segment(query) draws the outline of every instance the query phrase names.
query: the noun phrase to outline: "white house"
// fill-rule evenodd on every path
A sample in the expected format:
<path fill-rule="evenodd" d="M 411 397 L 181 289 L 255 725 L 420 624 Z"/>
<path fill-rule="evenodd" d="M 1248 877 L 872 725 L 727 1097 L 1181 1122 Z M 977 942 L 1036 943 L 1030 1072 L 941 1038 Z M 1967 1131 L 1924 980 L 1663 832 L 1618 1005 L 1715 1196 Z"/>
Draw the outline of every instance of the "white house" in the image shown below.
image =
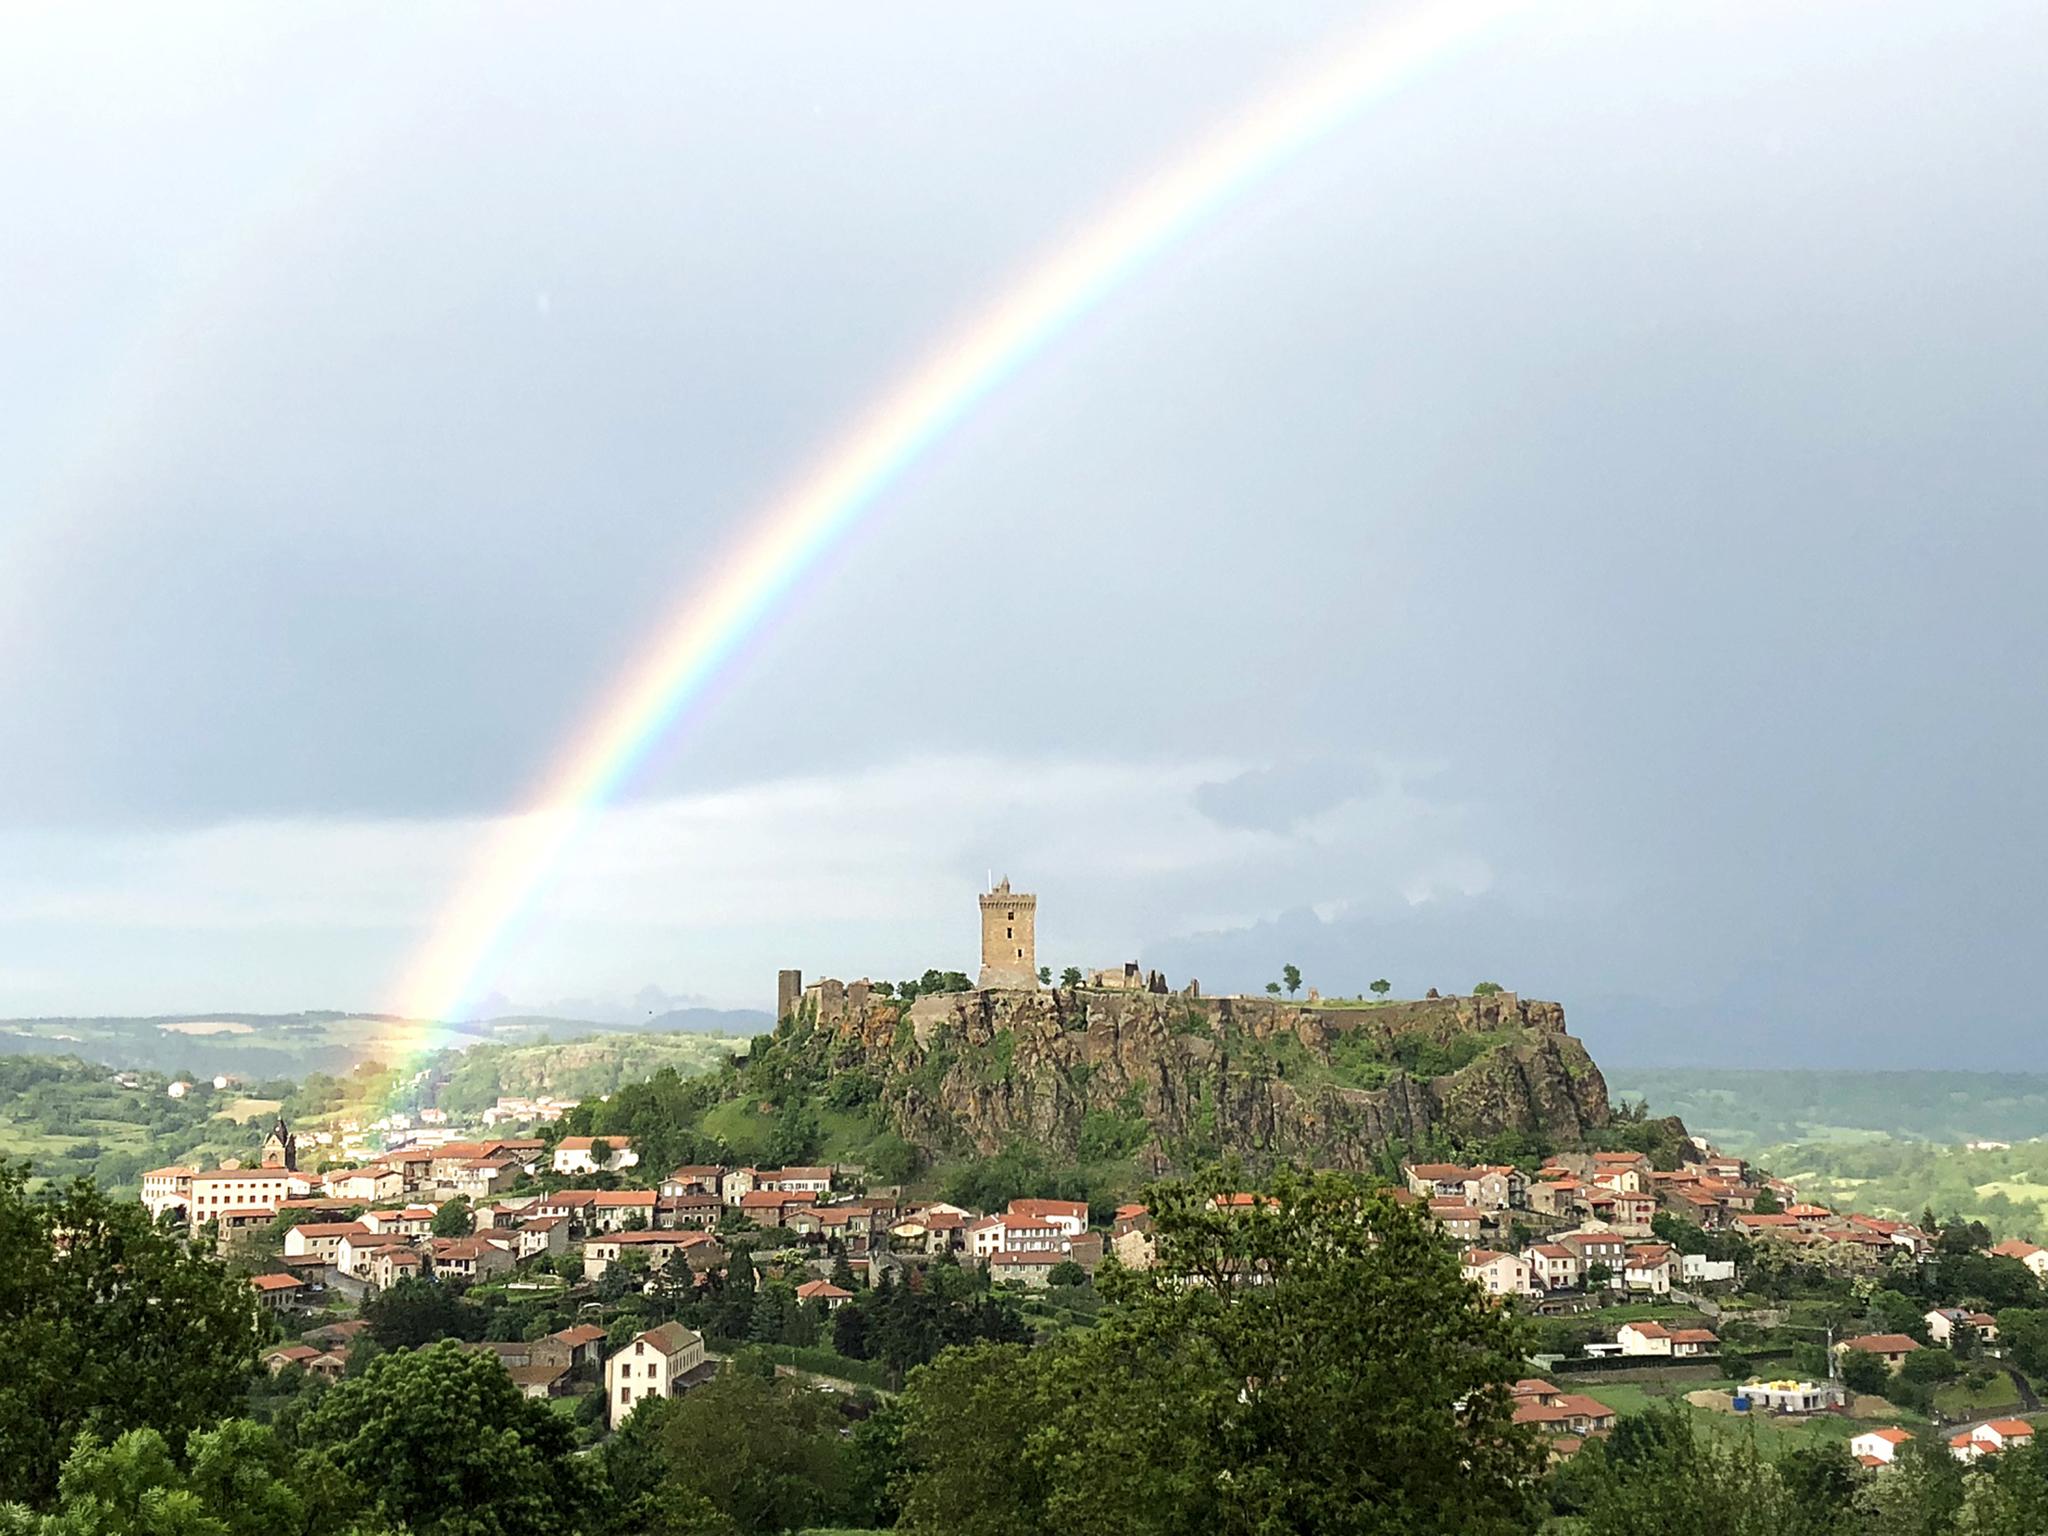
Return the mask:
<path fill-rule="evenodd" d="M 672 1397 L 692 1384 L 690 1376 L 705 1365 L 705 1350 L 702 1336 L 678 1323 L 669 1323 L 638 1335 L 608 1359 L 604 1368 L 610 1427 L 616 1429 L 630 1414 L 637 1403 L 649 1397 Z"/>
<path fill-rule="evenodd" d="M 1983 1456 L 2030 1443 L 2034 1434 L 2033 1426 L 2025 1420 L 2007 1418 L 1990 1421 L 1952 1437 L 1949 1442 L 1952 1454 L 1967 1462 L 1974 1462 Z"/>
<path fill-rule="evenodd" d="M 1559 1244 L 1538 1244 L 1525 1251 L 1535 1277 L 1544 1290 L 1553 1290 L 1575 1288 L 1579 1283 L 1581 1267 L 1579 1255 L 1572 1249 Z"/>
<path fill-rule="evenodd" d="M 553 1155 L 552 1168 L 557 1175 L 576 1175 L 605 1171 L 614 1172 L 637 1165 L 639 1158 L 627 1137 L 565 1137 L 557 1145 Z M 608 1154 L 601 1170 L 592 1155 L 593 1145 L 600 1141 L 606 1143 Z"/>
<path fill-rule="evenodd" d="M 969 1255 L 976 1259 L 990 1258 L 1000 1252 L 1065 1252 L 1072 1240 L 1062 1227 L 1037 1217 L 990 1216 L 970 1225 L 967 1230 Z"/>
<path fill-rule="evenodd" d="M 183 1166 L 170 1166 L 147 1171 L 142 1178 L 142 1202 L 148 1210 L 153 1220 L 161 1217 L 166 1210 L 183 1210 L 189 1204 L 193 1178 L 197 1169 Z"/>
<path fill-rule="evenodd" d="M 1622 1354 L 1632 1356 L 1695 1356 L 1710 1352 L 1719 1341 L 1709 1329 L 1667 1329 L 1654 1321 L 1628 1322 L 1617 1329 L 1616 1338 Z"/>
<path fill-rule="evenodd" d="M 282 1251 L 287 1258 L 317 1257 L 348 1273 L 339 1260 L 338 1251 L 343 1239 L 354 1238 L 359 1241 L 372 1235 L 373 1227 L 361 1222 L 340 1223 L 303 1223 L 286 1230 Z"/>
<path fill-rule="evenodd" d="M 244 1210 L 266 1207 L 275 1212 L 285 1200 L 304 1197 L 312 1193 L 313 1178 L 277 1166 L 242 1170 L 220 1170 L 193 1174 L 189 1186 L 187 1208 L 194 1229 L 227 1210 Z"/>
<path fill-rule="evenodd" d="M 403 1176 L 399 1169 L 388 1166 L 369 1166 L 360 1168 L 333 1170 L 323 1176 L 326 1191 L 334 1199 L 369 1203 L 399 1198 L 404 1192 Z"/>
<path fill-rule="evenodd" d="M 1991 1314 L 1960 1308 L 1950 1307 L 1932 1310 L 1924 1314 L 1931 1340 L 1936 1344 L 1945 1346 L 1950 1343 L 1958 1326 L 1967 1326 L 1974 1331 L 1978 1342 L 1992 1342 L 1998 1335 L 1996 1319 Z"/>
<path fill-rule="evenodd" d="M 1864 1432 L 1851 1438 L 1847 1445 L 1851 1456 L 1868 1467 L 1891 1464 L 1901 1446 L 1914 1438 L 1910 1431 L 1894 1426 Z"/>
<path fill-rule="evenodd" d="M 1036 1223 L 1055 1227 L 1069 1237 L 1077 1237 L 1086 1232 L 1088 1224 L 1088 1208 L 1086 1202 L 1031 1198 L 1012 1199 L 1007 1209 L 1007 1215 Z"/>
<path fill-rule="evenodd" d="M 1627 1289 L 1660 1296 L 1668 1294 L 1671 1288 L 1673 1250 L 1665 1244 L 1651 1244 L 1631 1247 L 1627 1250 L 1622 1271 L 1622 1278 Z"/>
<path fill-rule="evenodd" d="M 1480 1248 L 1466 1250 L 1461 1258 L 1461 1270 L 1464 1278 L 1478 1284 L 1491 1295 L 1529 1295 L 1537 1288 L 1530 1261 L 1521 1255 Z"/>
<path fill-rule="evenodd" d="M 756 1171 L 754 1188 L 790 1193 L 809 1193 L 821 1195 L 831 1192 L 833 1171 L 830 1167 L 786 1167 L 780 1169 Z"/>
<path fill-rule="evenodd" d="M 2048 1249 L 2023 1239 L 2009 1239 L 1999 1243 L 1989 1250 L 1992 1255 L 2017 1259 L 2041 1279 L 2048 1280 Z"/>
<path fill-rule="evenodd" d="M 1697 1254 L 1683 1254 L 1678 1257 L 1680 1281 L 1692 1284 L 1700 1284 L 1734 1281 L 1736 1265 L 1732 1260 L 1714 1261 Z"/>

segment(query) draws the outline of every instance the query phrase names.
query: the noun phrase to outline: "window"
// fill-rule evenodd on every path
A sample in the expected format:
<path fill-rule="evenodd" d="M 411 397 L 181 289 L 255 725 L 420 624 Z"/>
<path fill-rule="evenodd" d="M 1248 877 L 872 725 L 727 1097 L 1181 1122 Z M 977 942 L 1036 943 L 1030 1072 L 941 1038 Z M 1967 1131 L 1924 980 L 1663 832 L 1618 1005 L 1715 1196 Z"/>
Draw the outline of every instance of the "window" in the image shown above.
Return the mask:
<path fill-rule="evenodd" d="M 619 1399 L 621 1403 L 630 1402 L 630 1388 L 622 1386 L 619 1393 Z"/>
<path fill-rule="evenodd" d="M 1006 938 L 1014 940 L 1014 930 L 1006 927 Z"/>

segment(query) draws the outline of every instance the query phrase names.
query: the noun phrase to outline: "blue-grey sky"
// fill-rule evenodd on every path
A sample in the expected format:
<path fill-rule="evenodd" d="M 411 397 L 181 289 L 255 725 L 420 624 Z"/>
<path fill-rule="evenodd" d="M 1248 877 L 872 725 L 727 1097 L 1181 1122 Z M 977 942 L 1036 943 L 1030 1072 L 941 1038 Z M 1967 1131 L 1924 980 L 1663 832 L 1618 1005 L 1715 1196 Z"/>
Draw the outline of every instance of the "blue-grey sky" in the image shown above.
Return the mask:
<path fill-rule="evenodd" d="M 1135 956 L 1213 989 L 1260 986 L 1290 959 L 1326 990 L 1502 982 L 1560 1000 L 1602 1060 L 1895 1065 L 2003 1061 L 2038 1043 L 2048 648 L 2048 147 L 2038 109 L 2048 12 L 2001 2 L 1543 6 L 1524 30 L 1435 69 L 1259 184 L 1036 362 L 912 472 L 795 596 L 582 843 L 494 984 L 519 1005 L 668 993 L 760 1006 L 778 965 L 877 977 L 972 963 L 974 891 L 990 868 L 1040 892 L 1042 960 L 1098 966 Z M 1266 6 L 1171 4 L 560 10 L 540 7 L 49 8 L 12 25 L 0 73 L 0 1014 L 383 1006 L 496 819 L 520 808 L 629 662 L 758 510 L 868 402 L 1028 265 L 1210 129 L 1399 6 Z"/>

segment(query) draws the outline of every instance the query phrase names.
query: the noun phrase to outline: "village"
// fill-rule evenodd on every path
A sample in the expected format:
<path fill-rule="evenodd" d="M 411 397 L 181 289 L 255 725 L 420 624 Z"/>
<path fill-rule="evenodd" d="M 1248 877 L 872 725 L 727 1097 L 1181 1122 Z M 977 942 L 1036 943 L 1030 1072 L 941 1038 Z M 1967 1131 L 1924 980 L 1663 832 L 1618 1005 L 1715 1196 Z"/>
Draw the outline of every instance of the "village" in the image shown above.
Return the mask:
<path fill-rule="evenodd" d="M 1151 1213 L 1131 1202 L 1095 1222 L 1083 1201 L 1022 1197 L 991 1213 L 869 1185 L 861 1168 L 682 1166 L 654 1173 L 626 1139 L 553 1135 L 551 1125 L 466 1140 L 446 1129 L 316 1174 L 297 1167 L 297 1137 L 280 1119 L 253 1166 L 165 1167 L 147 1173 L 141 1199 L 158 1221 L 180 1222 L 224 1253 L 258 1254 L 249 1283 L 291 1336 L 265 1356 L 271 1370 L 339 1378 L 366 1302 L 408 1281 L 578 1295 L 588 1318 L 533 1340 L 480 1342 L 531 1398 L 602 1394 L 604 1424 L 615 1429 L 644 1397 L 683 1394 L 717 1372 L 703 1333 L 671 1320 L 621 1337 L 598 1296 L 631 1289 L 685 1293 L 732 1280 L 735 1247 L 746 1250 L 745 1284 L 788 1281 L 801 1308 L 823 1322 L 872 1286 L 922 1286 L 932 1263 L 975 1270 L 994 1291 L 1022 1296 L 1084 1284 L 1106 1261 L 1141 1270 L 1154 1262 Z M 1932 1254 L 1937 1237 L 1910 1223 L 1804 1204 L 1790 1185 L 1695 1142 L 1677 1170 L 1630 1151 L 1562 1153 L 1535 1167 L 1405 1161 L 1392 1200 L 1422 1207 L 1459 1253 L 1463 1276 L 1485 1295 L 1540 1318 L 1570 1318 L 1598 1330 L 1569 1365 L 1574 1372 L 1719 1360 L 1724 1346 L 1713 1327 L 1668 1325 L 1644 1314 L 1644 1304 L 1681 1303 L 1710 1310 L 1740 1282 L 1737 1260 L 1682 1249 L 1659 1232 L 1724 1236 L 1835 1274 L 1867 1279 Z M 1732 1383 L 1730 1411 L 1787 1418 L 1839 1415 L 1923 1350 L 1996 1357 L 1998 1325 L 1988 1310 L 1930 1309 L 1921 1328 L 1829 1338 L 1824 1375 Z M 1557 1457 L 1612 1429 L 1618 1412 L 1597 1394 L 1532 1376 L 1515 1385 L 1514 1419 L 1545 1432 Z M 2032 1436 L 2026 1419 L 1996 1415 L 1946 1436 L 1955 1457 L 1974 1461 Z M 1856 1433 L 1850 1451 L 1868 1468 L 1884 1467 L 1916 1431 L 1894 1423 Z M 2011 1240 L 1990 1251 L 2048 1278 L 2048 1249 Z M 1248 1194 L 1217 1198 L 1253 1218 L 1264 1200 Z M 282 1232 L 272 1252 L 257 1239 Z"/>

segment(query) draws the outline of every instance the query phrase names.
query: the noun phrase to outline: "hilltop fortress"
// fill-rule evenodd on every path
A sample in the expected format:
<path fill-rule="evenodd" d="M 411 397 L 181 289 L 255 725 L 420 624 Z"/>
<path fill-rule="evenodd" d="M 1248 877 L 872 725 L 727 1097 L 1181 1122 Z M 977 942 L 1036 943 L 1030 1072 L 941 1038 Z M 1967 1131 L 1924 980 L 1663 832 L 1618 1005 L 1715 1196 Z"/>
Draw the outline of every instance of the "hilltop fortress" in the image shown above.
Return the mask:
<path fill-rule="evenodd" d="M 1044 986 L 1035 968 L 1036 897 L 1012 889 L 1006 878 L 978 897 L 982 947 L 977 986 L 902 998 L 868 981 L 804 980 L 797 970 L 779 973 L 778 1033 L 829 1071 L 861 1070 L 880 1084 L 880 1102 L 900 1135 L 933 1152 L 994 1152 L 1019 1141 L 1074 1161 L 1133 1158 L 1160 1172 L 1224 1155 L 1364 1169 L 1386 1148 L 1470 1143 L 1501 1132 L 1521 1132 L 1560 1147 L 1574 1147 L 1610 1117 L 1605 1081 L 1555 1003 L 1523 1000 L 1513 993 L 1353 1004 L 1203 994 L 1193 981 L 1178 990 L 1133 963 L 1087 973 L 1079 986 Z"/>

